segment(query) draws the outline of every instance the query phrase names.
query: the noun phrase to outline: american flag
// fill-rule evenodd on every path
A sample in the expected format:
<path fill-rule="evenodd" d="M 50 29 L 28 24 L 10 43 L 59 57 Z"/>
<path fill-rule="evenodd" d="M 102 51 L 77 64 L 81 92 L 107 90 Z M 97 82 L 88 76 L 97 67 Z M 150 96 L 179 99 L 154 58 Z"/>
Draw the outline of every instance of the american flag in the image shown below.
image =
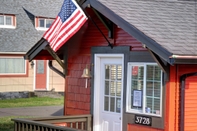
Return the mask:
<path fill-rule="evenodd" d="M 86 16 L 75 0 L 64 0 L 61 10 L 56 18 L 48 30 L 44 33 L 43 38 L 47 40 L 50 44 L 51 47 L 55 52 L 67 41 L 80 29 L 87 20 L 87 18 Z"/>

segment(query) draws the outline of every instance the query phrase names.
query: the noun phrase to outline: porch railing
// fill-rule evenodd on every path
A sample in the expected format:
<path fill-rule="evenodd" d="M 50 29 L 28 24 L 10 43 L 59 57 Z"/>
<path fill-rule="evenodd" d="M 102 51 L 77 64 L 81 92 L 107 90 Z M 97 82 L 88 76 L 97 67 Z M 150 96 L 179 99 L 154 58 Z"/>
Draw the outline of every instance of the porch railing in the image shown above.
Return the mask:
<path fill-rule="evenodd" d="M 57 116 L 38 118 L 22 118 L 12 119 L 13 122 L 14 120 L 14 131 L 92 131 L 92 116 L 90 115 L 72 115 L 70 116 Z"/>

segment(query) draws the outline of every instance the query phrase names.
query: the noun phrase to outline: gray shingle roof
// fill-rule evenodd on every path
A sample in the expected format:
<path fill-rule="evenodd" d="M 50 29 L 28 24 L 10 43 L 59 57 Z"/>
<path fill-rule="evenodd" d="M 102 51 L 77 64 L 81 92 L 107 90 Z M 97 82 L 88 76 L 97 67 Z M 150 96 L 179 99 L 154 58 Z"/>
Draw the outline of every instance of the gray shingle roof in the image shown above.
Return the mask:
<path fill-rule="evenodd" d="M 101 3 L 117 15 L 119 16 L 133 26 L 149 37 L 157 43 L 165 50 L 167 50 L 171 53 L 177 55 L 197 55 L 197 1 L 166 1 L 144 0 L 96 0 Z"/>
<path fill-rule="evenodd" d="M 44 32 L 45 31 L 39 31 L 35 29 L 34 22 L 31 21 L 35 18 L 31 18 L 26 12 L 26 11 L 30 13 L 34 16 L 38 16 L 49 17 L 55 18 L 59 11 L 63 2 L 63 0 L 1 0 L 0 9 L 0 13 L 9 14 L 16 14 L 16 21 L 17 25 L 16 29 L 0 28 L 0 52 L 27 52 L 42 36 Z"/>

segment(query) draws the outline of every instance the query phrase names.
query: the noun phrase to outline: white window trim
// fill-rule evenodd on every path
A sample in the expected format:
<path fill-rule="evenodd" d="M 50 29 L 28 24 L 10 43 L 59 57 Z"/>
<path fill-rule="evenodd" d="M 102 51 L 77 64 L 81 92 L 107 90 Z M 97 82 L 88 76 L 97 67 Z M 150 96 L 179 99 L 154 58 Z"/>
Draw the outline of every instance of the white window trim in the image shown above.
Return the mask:
<path fill-rule="evenodd" d="M 3 76 L 9 75 L 7 76 L 12 75 L 26 75 L 27 73 L 27 64 L 26 60 L 24 60 L 25 62 L 25 72 L 23 73 L 0 73 L 0 75 L 5 75 Z M 0 56 L 0 58 L 24 58 L 21 56 L 22 57 L 18 56 Z"/>
<path fill-rule="evenodd" d="M 15 29 L 16 27 L 16 23 L 13 21 L 16 21 L 16 17 L 13 15 L 0 15 L 4 17 L 4 24 L 5 22 L 5 17 L 7 16 L 11 16 L 12 21 L 11 19 L 12 23 L 12 25 L 7 25 L 3 24 L 5 25 L 0 25 L 0 28 L 6 28 Z"/>
<path fill-rule="evenodd" d="M 48 29 L 48 28 L 36 27 L 36 30 L 43 31 L 49 30 Z"/>
<path fill-rule="evenodd" d="M 131 90 L 130 86 L 131 88 L 131 81 L 130 83 L 131 77 L 131 66 L 137 66 L 141 65 L 144 66 L 144 70 L 146 70 L 146 65 L 158 65 L 155 63 L 140 63 L 132 62 L 128 62 L 127 73 L 127 89 L 126 104 L 126 112 L 131 113 L 145 115 L 151 116 L 162 117 L 162 107 L 163 109 L 162 104 L 163 100 L 162 93 L 163 89 L 162 88 L 162 82 L 161 84 L 160 97 L 161 95 L 160 100 L 160 115 L 149 113 L 145 113 L 145 99 L 146 101 L 145 95 L 143 95 L 142 100 L 143 103 L 142 108 L 142 112 L 141 112 L 138 110 L 133 109 L 129 108 L 131 107 L 130 103 L 131 105 L 131 96 L 130 94 Z M 144 84 L 143 89 L 144 94 L 146 94 L 145 86 L 146 84 L 146 77 L 144 77 L 143 82 L 144 80 L 143 86 Z M 162 72 L 161 74 L 161 78 L 163 79 Z M 146 76 L 146 72 L 144 72 L 144 76 Z"/>
<path fill-rule="evenodd" d="M 46 24 L 46 20 L 54 20 L 56 19 L 48 18 L 42 18 L 39 17 L 35 18 L 35 21 L 37 21 L 37 26 L 35 25 L 36 30 L 43 31 L 45 31 L 49 29 L 50 28 L 46 28 Z M 44 19 L 45 23 L 44 21 L 44 25 L 45 27 L 39 27 L 39 19 Z"/>

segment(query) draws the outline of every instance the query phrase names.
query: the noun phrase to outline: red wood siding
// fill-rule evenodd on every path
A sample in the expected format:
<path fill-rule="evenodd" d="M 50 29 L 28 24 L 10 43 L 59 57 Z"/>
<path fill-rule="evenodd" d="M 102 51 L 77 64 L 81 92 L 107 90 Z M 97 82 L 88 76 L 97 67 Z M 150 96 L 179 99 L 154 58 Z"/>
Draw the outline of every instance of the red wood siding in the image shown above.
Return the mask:
<path fill-rule="evenodd" d="M 185 123 L 185 131 L 192 131 L 197 130 L 197 96 L 197 76 L 194 76 L 186 78 L 185 85 L 186 83 L 185 90 Z M 180 65 L 179 68 L 179 76 L 184 74 L 189 73 L 197 72 L 197 65 Z"/>
<path fill-rule="evenodd" d="M 134 38 L 130 36 L 130 35 L 120 28 L 116 28 L 115 31 L 115 45 L 118 46 L 130 46 L 131 48 L 131 50 L 139 51 L 143 51 L 147 49 L 143 48 L 141 42 L 138 41 Z"/>
<path fill-rule="evenodd" d="M 179 77 L 177 73 L 178 72 L 177 67 L 176 65 L 170 67 L 170 76 L 169 80 L 166 84 L 165 88 L 166 88 L 166 98 L 165 113 L 165 131 L 178 131 L 179 127 L 179 117 L 178 119 L 179 111 L 179 94 L 180 90 L 179 83 Z"/>
<path fill-rule="evenodd" d="M 180 107 L 180 76 L 187 73 L 192 73 L 197 72 L 197 65 L 174 65 L 176 66 L 171 66 L 170 71 L 170 79 L 166 86 L 166 110 L 165 131 L 179 131 Z M 185 123 L 184 130 L 187 131 L 192 131 L 197 130 L 196 124 L 197 122 L 197 87 L 197 76 L 194 76 L 186 78 L 185 93 L 185 114 L 184 125 Z"/>
<path fill-rule="evenodd" d="M 90 79 L 88 82 L 88 86 L 89 87 L 85 88 L 85 79 L 80 77 L 82 76 L 83 70 L 86 66 L 86 64 L 88 64 L 88 68 L 90 68 L 91 48 L 93 46 L 108 46 L 107 42 L 104 38 L 99 31 L 91 21 L 89 21 L 87 30 L 86 31 L 81 41 L 82 42 L 77 45 L 73 45 L 69 47 L 68 54 L 68 74 L 66 78 L 65 91 L 65 115 L 82 114 L 89 114 L 90 112 L 90 88 L 91 90 Z M 142 44 L 122 30 L 123 29 L 117 28 L 115 30 L 115 35 L 114 39 L 109 39 L 109 41 L 114 42 L 114 46 L 130 46 L 132 50 L 145 50 L 142 46 Z M 108 32 L 107 30 L 97 17 L 96 17 L 94 18 L 93 18 L 96 23 L 105 35 L 106 36 L 108 36 Z"/>
<path fill-rule="evenodd" d="M 128 124 L 128 130 L 126 131 L 163 131 L 163 130 L 149 127 L 141 126 L 138 125 Z"/>

